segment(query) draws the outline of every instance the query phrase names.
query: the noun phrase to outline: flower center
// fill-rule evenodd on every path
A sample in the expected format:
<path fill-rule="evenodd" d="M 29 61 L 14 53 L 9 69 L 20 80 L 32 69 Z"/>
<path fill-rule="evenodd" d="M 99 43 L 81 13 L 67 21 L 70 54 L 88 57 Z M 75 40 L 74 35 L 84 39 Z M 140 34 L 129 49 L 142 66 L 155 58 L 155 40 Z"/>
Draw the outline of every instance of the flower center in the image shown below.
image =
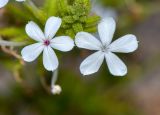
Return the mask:
<path fill-rule="evenodd" d="M 109 49 L 108 46 L 103 46 L 101 49 L 102 52 L 108 52 Z"/>
<path fill-rule="evenodd" d="M 50 41 L 49 40 L 45 40 L 44 43 L 45 46 L 49 46 L 50 45 Z"/>

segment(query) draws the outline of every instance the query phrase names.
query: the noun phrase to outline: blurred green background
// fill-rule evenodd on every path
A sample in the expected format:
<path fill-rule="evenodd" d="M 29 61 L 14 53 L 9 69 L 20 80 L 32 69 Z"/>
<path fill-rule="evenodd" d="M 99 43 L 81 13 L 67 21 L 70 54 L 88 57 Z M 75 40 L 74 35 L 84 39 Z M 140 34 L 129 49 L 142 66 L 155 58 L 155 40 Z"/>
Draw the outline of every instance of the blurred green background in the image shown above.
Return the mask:
<path fill-rule="evenodd" d="M 94 15 L 91 9 L 95 8 L 98 3 L 102 9 L 94 9 L 95 12 L 101 10 L 108 13 L 101 16 L 113 16 L 117 22 L 117 28 L 114 39 L 129 33 L 132 33 L 136 35 L 139 41 L 139 49 L 135 52 L 131 54 L 119 54 L 128 67 L 128 75 L 124 77 L 113 77 L 109 72 L 105 63 L 104 63 L 99 72 L 93 75 L 85 77 L 82 76 L 79 71 L 79 64 L 92 52 L 76 48 L 72 52 L 60 54 L 58 51 L 60 64 L 57 84 L 61 85 L 63 92 L 59 95 L 53 95 L 48 92 L 48 88 L 50 84 L 52 73 L 48 72 L 42 67 L 41 58 L 37 61 L 33 63 L 26 63 L 24 67 L 20 62 L 11 55 L 4 52 L 2 47 L 0 51 L 0 115 L 160 115 L 160 95 L 159 91 L 160 87 L 160 32 L 160 0 L 110 0 L 98 0 L 95 5 L 93 1 L 92 2 L 92 8 L 87 10 L 89 15 Z M 4 8 L 0 10 L 0 35 L 4 37 L 7 40 L 20 41 L 24 41 L 26 37 L 23 29 L 28 20 L 32 20 L 32 19 L 43 26 L 43 19 L 39 20 L 35 18 L 29 18 L 27 14 L 23 14 L 23 10 L 19 11 L 20 4 L 11 0 L 9 4 Z M 79 31 L 82 29 L 95 32 L 94 27 L 96 28 L 96 23 L 99 18 L 94 16 L 95 20 L 93 20 L 94 26 L 89 29 L 84 28 L 84 25 L 79 25 L 81 21 L 75 26 L 80 28 L 78 29 L 71 28 L 65 23 L 62 29 L 67 31 L 61 31 L 60 34 L 64 32 L 74 37 L 74 32 Z M 45 6 L 51 9 L 42 9 L 42 11 L 49 12 L 46 17 L 53 14 L 52 7 Z M 35 4 L 40 7 L 46 2 L 42 0 L 34 0 Z M 66 18 L 66 15 L 59 13 L 60 17 Z M 21 48 L 16 48 L 17 52 L 20 53 Z M 72 0 L 67 1 L 72 5 Z M 58 4 L 52 3 L 53 6 Z M 87 14 L 83 14 L 83 18 Z M 31 17 L 34 17 L 34 12 Z M 54 2 L 52 0 L 47 1 Z M 30 11 L 29 7 L 27 11 Z M 86 20 L 90 20 L 87 17 Z M 15 27 L 13 28 L 7 28 L 9 27 Z"/>

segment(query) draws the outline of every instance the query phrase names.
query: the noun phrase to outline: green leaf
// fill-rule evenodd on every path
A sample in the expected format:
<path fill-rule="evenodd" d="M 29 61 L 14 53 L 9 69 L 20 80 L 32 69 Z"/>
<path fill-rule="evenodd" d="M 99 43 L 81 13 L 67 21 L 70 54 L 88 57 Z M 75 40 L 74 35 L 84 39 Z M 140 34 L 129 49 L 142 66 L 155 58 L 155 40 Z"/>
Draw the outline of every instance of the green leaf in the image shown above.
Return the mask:
<path fill-rule="evenodd" d="M 25 35 L 24 29 L 23 28 L 13 27 L 6 27 L 8 28 L 4 28 L 0 29 L 0 36 L 9 37 L 15 37 L 23 35 Z"/>

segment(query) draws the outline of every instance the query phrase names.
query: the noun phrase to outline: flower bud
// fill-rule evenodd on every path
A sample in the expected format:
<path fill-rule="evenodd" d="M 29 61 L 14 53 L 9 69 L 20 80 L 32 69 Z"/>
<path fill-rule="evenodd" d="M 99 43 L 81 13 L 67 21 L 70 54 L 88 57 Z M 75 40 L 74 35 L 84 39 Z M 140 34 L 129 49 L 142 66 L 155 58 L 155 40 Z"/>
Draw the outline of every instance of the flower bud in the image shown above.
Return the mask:
<path fill-rule="evenodd" d="M 53 88 L 51 90 L 52 94 L 56 95 L 61 93 L 62 90 L 60 86 L 59 85 L 55 85 L 51 87 Z"/>

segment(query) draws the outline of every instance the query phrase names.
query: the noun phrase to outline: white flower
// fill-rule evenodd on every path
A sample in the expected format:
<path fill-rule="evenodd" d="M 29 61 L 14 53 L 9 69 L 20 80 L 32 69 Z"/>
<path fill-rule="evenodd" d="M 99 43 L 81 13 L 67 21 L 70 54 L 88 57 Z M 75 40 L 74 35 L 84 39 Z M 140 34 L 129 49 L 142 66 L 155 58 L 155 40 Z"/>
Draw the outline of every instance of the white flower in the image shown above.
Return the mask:
<path fill-rule="evenodd" d="M 4 7 L 9 1 L 10 0 L 0 0 L 0 8 Z M 17 0 L 15 1 L 22 2 L 26 0 L 24 0 Z"/>
<path fill-rule="evenodd" d="M 50 17 L 47 21 L 45 27 L 44 34 L 41 30 L 36 23 L 32 22 L 32 21 L 27 24 L 25 30 L 29 37 L 38 42 L 39 43 L 37 43 L 24 47 L 21 53 L 22 55 L 22 57 L 25 61 L 30 62 L 34 61 L 43 51 L 43 64 L 45 68 L 49 71 L 53 71 L 58 68 L 59 63 L 56 55 L 53 49 L 52 48 L 65 52 L 72 50 L 72 49 L 74 46 L 74 42 L 70 37 L 66 36 L 62 36 L 53 38 L 60 27 L 60 26 L 62 22 L 63 21 L 59 18 L 55 17 Z"/>
<path fill-rule="evenodd" d="M 107 19 L 103 19 L 98 26 L 98 30 L 100 38 L 100 40 L 96 39 L 95 37 L 88 33 L 84 32 L 79 32 L 76 36 L 75 42 L 78 47 L 81 48 L 92 50 L 97 50 L 97 52 L 91 55 L 84 60 L 80 66 L 80 70 L 83 75 L 89 75 L 94 73 L 98 71 L 103 62 L 103 61 L 105 57 L 110 73 L 115 76 L 123 76 L 127 74 L 127 69 L 126 65 L 112 52 L 127 53 L 129 53 L 135 51 L 138 47 L 138 42 L 135 36 L 130 34 L 126 35 L 111 43 L 115 31 L 116 25 L 116 24 L 113 18 L 105 18 Z"/>

